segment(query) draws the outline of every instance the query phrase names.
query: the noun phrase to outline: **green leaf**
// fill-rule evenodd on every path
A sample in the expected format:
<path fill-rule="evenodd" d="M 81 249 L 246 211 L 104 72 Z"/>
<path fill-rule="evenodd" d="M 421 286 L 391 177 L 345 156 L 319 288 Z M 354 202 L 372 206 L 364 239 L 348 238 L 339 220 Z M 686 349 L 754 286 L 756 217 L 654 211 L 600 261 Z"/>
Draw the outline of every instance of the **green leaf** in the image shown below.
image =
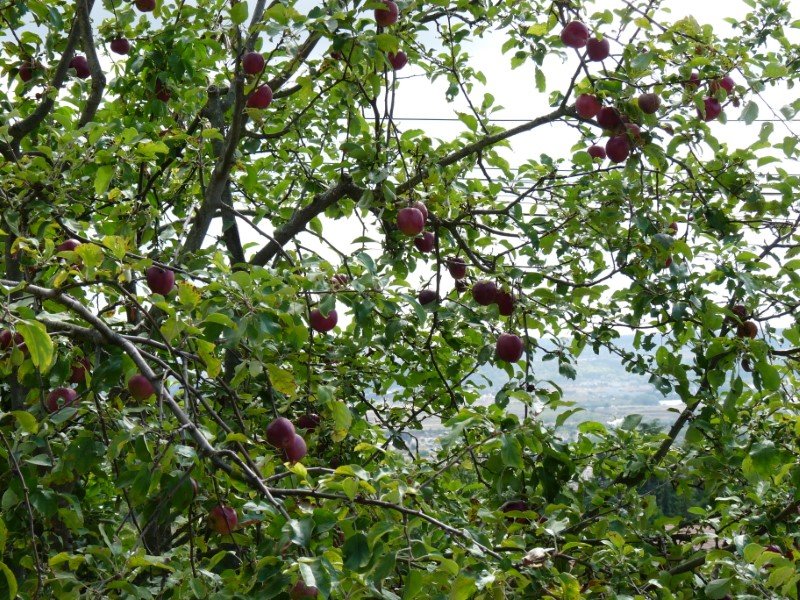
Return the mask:
<path fill-rule="evenodd" d="M 26 411 L 12 411 L 11 413 L 16 419 L 22 429 L 26 433 L 36 433 L 38 430 L 38 423 L 35 417 L 30 413 Z"/>
<path fill-rule="evenodd" d="M 502 441 L 501 456 L 503 463 L 507 466 L 515 468 L 523 468 L 522 452 L 521 445 L 515 436 L 507 434 L 502 435 Z"/>
<path fill-rule="evenodd" d="M 343 403 L 339 401 L 331 400 L 328 405 L 333 417 L 333 427 L 332 438 L 335 443 L 341 441 L 346 437 L 352 423 L 352 416 L 347 406 Z"/>
<path fill-rule="evenodd" d="M 357 571 L 369 562 L 370 555 L 370 551 L 367 538 L 363 533 L 356 533 L 348 538 L 345 543 L 343 548 L 344 566 L 349 570 Z"/>
<path fill-rule="evenodd" d="M 112 179 L 114 174 L 114 167 L 110 165 L 103 165 L 98 168 L 95 174 L 94 185 L 95 194 L 99 196 L 105 194 Z"/>
<path fill-rule="evenodd" d="M 52 365 L 54 354 L 54 348 L 53 343 L 44 325 L 37 321 L 19 321 L 17 324 L 17 329 L 23 337 L 34 365 L 42 374 L 47 373 Z"/>
<path fill-rule="evenodd" d="M 745 108 L 742 113 L 741 118 L 748 125 L 752 124 L 758 116 L 759 112 L 759 108 L 755 101 L 750 101 Z"/>
<path fill-rule="evenodd" d="M 466 600 L 471 597 L 476 589 L 476 583 L 474 579 L 466 575 L 462 575 L 452 584 L 449 596 L 449 600 Z"/>
<path fill-rule="evenodd" d="M 761 378 L 763 386 L 768 390 L 774 391 L 779 389 L 781 380 L 780 375 L 777 369 L 769 363 L 765 361 L 759 361 L 755 366 L 757 371 Z"/>
<path fill-rule="evenodd" d="M 4 562 L 0 561 L 0 571 L 2 571 L 5 576 L 5 578 L 7 585 L 3 586 L 8 593 L 7 597 L 11 600 L 17 597 L 18 585 L 15 577 L 13 573 L 9 568 Z"/>
<path fill-rule="evenodd" d="M 248 3 L 244 0 L 233 5 L 230 10 L 230 17 L 232 22 L 238 25 L 246 21 L 249 13 Z"/>
<path fill-rule="evenodd" d="M 731 586 L 731 582 L 730 578 L 725 578 L 721 579 L 716 579 L 708 583 L 705 588 L 705 594 L 708 598 L 716 600 L 723 598 L 728 594 Z"/>

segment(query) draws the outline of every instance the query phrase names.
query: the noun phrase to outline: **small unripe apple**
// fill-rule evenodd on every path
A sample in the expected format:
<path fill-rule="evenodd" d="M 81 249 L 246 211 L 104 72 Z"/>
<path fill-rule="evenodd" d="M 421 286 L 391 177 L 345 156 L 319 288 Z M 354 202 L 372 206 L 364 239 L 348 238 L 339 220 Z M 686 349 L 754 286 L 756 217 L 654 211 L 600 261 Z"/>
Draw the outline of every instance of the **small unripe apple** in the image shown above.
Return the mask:
<path fill-rule="evenodd" d="M 259 86 L 250 96 L 247 101 L 247 108 L 266 109 L 271 104 L 273 97 L 273 92 L 269 85 L 264 84 Z"/>
<path fill-rule="evenodd" d="M 300 416 L 297 420 L 297 427 L 301 429 L 312 431 L 316 429 L 320 425 L 321 421 L 320 416 L 314 413 L 308 413 Z"/>
<path fill-rule="evenodd" d="M 749 338 L 754 339 L 758 333 L 758 329 L 756 323 L 752 321 L 745 321 L 737 327 L 737 336 L 741 338 Z"/>
<path fill-rule="evenodd" d="M 282 417 L 277 417 L 266 427 L 266 437 L 269 444 L 277 448 L 283 448 L 289 445 L 292 441 L 296 433 L 294 426 L 289 419 Z"/>
<path fill-rule="evenodd" d="M 79 384 L 85 383 L 87 374 L 89 371 L 91 366 L 89 361 L 86 357 L 82 357 L 72 364 L 71 368 L 71 372 L 69 380 L 70 383 Z"/>
<path fill-rule="evenodd" d="M 423 215 L 426 222 L 429 216 L 429 212 L 427 207 L 425 203 L 421 201 L 415 201 L 411 206 L 419 210 Z"/>
<path fill-rule="evenodd" d="M 151 382 L 143 374 L 134 374 L 128 382 L 128 389 L 132 397 L 138 401 L 143 401 L 148 399 L 155 394 L 155 390 Z"/>
<path fill-rule="evenodd" d="M 245 54 L 242 60 L 242 66 L 245 73 L 249 75 L 255 75 L 263 71 L 265 64 L 265 60 L 262 54 L 255 52 L 250 52 Z"/>
<path fill-rule="evenodd" d="M 305 440 L 298 434 L 295 434 L 293 438 L 290 442 L 284 449 L 284 455 L 288 462 L 295 463 L 303 459 L 307 453 L 307 448 Z"/>
<path fill-rule="evenodd" d="M 154 10 L 156 6 L 156 0 L 135 0 L 135 4 L 138 10 L 142 12 L 150 12 Z"/>
<path fill-rule="evenodd" d="M 586 46 L 589 60 L 597 62 L 605 60 L 610 55 L 610 45 L 608 39 L 604 38 L 601 40 L 596 38 L 588 39 Z"/>
<path fill-rule="evenodd" d="M 717 119 L 722 112 L 722 108 L 720 102 L 716 98 L 710 97 L 704 98 L 704 114 L 698 111 L 698 116 L 708 122 Z"/>
<path fill-rule="evenodd" d="M 460 280 L 466 277 L 467 269 L 466 263 L 460 258 L 456 257 L 452 257 L 447 259 L 447 267 L 450 274 L 455 280 Z"/>
<path fill-rule="evenodd" d="M 618 135 L 609 139 L 606 145 L 606 153 L 608 157 L 612 162 L 617 163 L 623 162 L 628 158 L 630 151 L 630 144 L 627 135 Z"/>
<path fill-rule="evenodd" d="M 600 112 L 602 105 L 598 98 L 596 96 L 588 94 L 580 94 L 576 100 L 575 105 L 576 111 L 581 118 L 588 119 L 595 117 Z"/>
<path fill-rule="evenodd" d="M 171 292 L 174 287 L 175 281 L 175 275 L 173 271 L 156 265 L 151 265 L 146 271 L 146 281 L 148 286 L 153 293 L 157 293 L 166 296 Z"/>
<path fill-rule="evenodd" d="M 515 302 L 513 295 L 508 291 L 504 290 L 500 290 L 496 293 L 494 301 L 498 306 L 500 315 L 505 316 L 509 316 L 513 313 Z"/>
<path fill-rule="evenodd" d="M 208 519 L 209 526 L 212 531 L 221 534 L 229 534 L 236 529 L 238 522 L 238 517 L 235 509 L 229 506 L 223 505 L 217 505 L 210 511 Z"/>
<path fill-rule="evenodd" d="M 323 315 L 319 309 L 312 309 L 310 313 L 310 327 L 316 331 L 324 333 L 332 330 L 336 325 L 338 321 L 338 315 L 335 309 L 330 311 L 327 316 Z"/>
<path fill-rule="evenodd" d="M 502 333 L 498 338 L 496 342 L 496 357 L 503 361 L 512 363 L 518 361 L 522 357 L 524 350 L 524 345 L 521 339 L 517 335 L 506 333 Z"/>
<path fill-rule="evenodd" d="M 67 239 L 56 247 L 56 251 L 60 252 L 65 251 L 74 251 L 77 247 L 81 245 L 81 241 L 74 239 Z"/>
<path fill-rule="evenodd" d="M 418 301 L 422 306 L 427 305 L 437 301 L 438 297 L 437 293 L 433 290 L 429 289 L 424 289 L 419 292 L 418 297 Z"/>
<path fill-rule="evenodd" d="M 605 148 L 599 145 L 592 145 L 586 150 L 592 158 L 606 159 L 606 153 Z"/>
<path fill-rule="evenodd" d="M 306 585 L 302 579 L 299 579 L 295 584 L 290 591 L 290 598 L 293 600 L 300 600 L 308 598 L 317 598 L 319 592 L 317 587 Z"/>
<path fill-rule="evenodd" d="M 65 407 L 71 406 L 76 400 L 78 396 L 77 392 L 74 389 L 61 387 L 51 391 L 46 398 L 45 405 L 49 413 L 53 413 Z"/>
<path fill-rule="evenodd" d="M 88 78 L 91 74 L 89 67 L 87 58 L 82 55 L 75 55 L 69 63 L 69 67 L 75 69 L 76 73 L 76 76 L 82 79 Z"/>
<path fill-rule="evenodd" d="M 124 37 L 120 37 L 115 39 L 110 42 L 110 49 L 115 53 L 122 55 L 127 55 L 130 51 L 130 43 L 128 39 Z"/>
<path fill-rule="evenodd" d="M 570 21 L 563 29 L 560 35 L 561 40 L 566 46 L 574 48 L 581 48 L 587 45 L 590 33 L 586 25 L 579 21 Z"/>
<path fill-rule="evenodd" d="M 413 207 L 405 207 L 398 211 L 396 222 L 398 228 L 404 235 L 411 236 L 415 236 L 419 234 L 424 230 L 425 220 L 421 211 Z"/>
<path fill-rule="evenodd" d="M 414 244 L 419 251 L 424 253 L 428 253 L 432 252 L 435 248 L 435 243 L 436 239 L 434 234 L 431 232 L 424 232 L 421 236 L 414 238 Z"/>
<path fill-rule="evenodd" d="M 617 131 L 623 127 L 624 123 L 618 110 L 613 107 L 603 107 L 598 111 L 596 119 L 598 123 L 604 130 L 613 131 Z"/>
<path fill-rule="evenodd" d="M 639 108 L 646 114 L 652 114 L 656 113 L 661 104 L 661 100 L 659 95 L 655 93 L 644 93 L 639 96 L 638 101 Z"/>
<path fill-rule="evenodd" d="M 399 15 L 399 10 L 397 4 L 391 0 L 383 0 L 384 6 L 375 10 L 374 14 L 376 22 L 379 26 L 386 27 L 394 24 L 398 21 Z"/>
<path fill-rule="evenodd" d="M 479 280 L 472 286 L 472 295 L 477 304 L 484 306 L 488 306 L 494 302 L 497 292 L 496 284 L 494 282 L 486 280 Z"/>
<path fill-rule="evenodd" d="M 387 58 L 392 67 L 395 71 L 403 68 L 408 62 L 408 57 L 404 51 L 398 51 L 397 53 L 389 52 Z"/>
<path fill-rule="evenodd" d="M 31 61 L 25 61 L 20 65 L 18 73 L 20 78 L 23 82 L 28 82 L 33 78 L 35 66 Z"/>

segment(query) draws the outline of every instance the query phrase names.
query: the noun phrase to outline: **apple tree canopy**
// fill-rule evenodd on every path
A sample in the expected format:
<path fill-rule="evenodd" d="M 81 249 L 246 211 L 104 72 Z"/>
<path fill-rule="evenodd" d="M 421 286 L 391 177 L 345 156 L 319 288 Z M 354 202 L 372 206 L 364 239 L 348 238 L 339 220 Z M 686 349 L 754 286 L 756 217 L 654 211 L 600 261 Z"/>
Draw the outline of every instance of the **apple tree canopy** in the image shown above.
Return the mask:
<path fill-rule="evenodd" d="M 6 0 L 0 11 L 0 598 L 554 598 L 797 598 L 800 587 L 800 407 L 797 390 L 800 352 L 798 111 L 799 5 L 779 0 L 706 3 L 731 15 L 673 14 L 669 0 L 389 1 L 202 0 Z M 634 377 L 644 377 L 654 398 L 676 401 L 660 425 L 633 413 L 612 423 L 590 417 L 550 373 L 574 379 L 582 356 L 606 352 Z M 590 393 L 611 403 L 620 380 L 604 377 Z"/>

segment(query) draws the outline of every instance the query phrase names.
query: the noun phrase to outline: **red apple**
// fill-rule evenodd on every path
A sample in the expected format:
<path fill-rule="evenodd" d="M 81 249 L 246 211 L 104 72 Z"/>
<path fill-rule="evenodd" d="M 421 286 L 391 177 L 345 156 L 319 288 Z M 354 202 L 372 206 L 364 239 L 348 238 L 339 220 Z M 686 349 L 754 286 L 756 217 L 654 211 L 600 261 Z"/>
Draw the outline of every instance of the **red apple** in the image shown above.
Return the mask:
<path fill-rule="evenodd" d="M 77 247 L 81 245 L 81 241 L 74 239 L 67 239 L 56 247 L 56 252 L 69 251 L 74 251 Z"/>
<path fill-rule="evenodd" d="M 424 289 L 419 292 L 418 297 L 418 301 L 422 306 L 427 305 L 437 301 L 438 297 L 437 293 L 433 290 L 429 289 Z"/>
<path fill-rule="evenodd" d="M 87 374 L 89 371 L 91 366 L 89 361 L 86 357 L 82 357 L 72 364 L 69 382 L 76 384 L 81 384 L 85 383 Z"/>
<path fill-rule="evenodd" d="M 20 79 L 24 82 L 28 82 L 33 78 L 35 66 L 31 61 L 24 61 L 20 66 L 18 71 Z"/>
<path fill-rule="evenodd" d="M 294 426 L 289 419 L 282 417 L 277 417 L 266 427 L 266 437 L 269 444 L 277 448 L 283 448 L 287 446 L 292 442 L 296 432 Z"/>
<path fill-rule="evenodd" d="M 679 228 L 677 222 L 672 221 L 668 226 L 667 229 L 670 233 L 673 236 L 677 234 Z"/>
<path fill-rule="evenodd" d="M 625 123 L 625 132 L 630 140 L 634 145 L 641 146 L 644 142 L 644 141 L 641 135 L 641 131 L 638 125 L 631 123 Z"/>
<path fill-rule="evenodd" d="M 702 112 L 698 110 L 698 116 L 708 122 L 717 119 L 722 112 L 722 108 L 720 103 L 716 98 L 708 97 L 704 101 L 704 111 Z"/>
<path fill-rule="evenodd" d="M 452 257 L 447 259 L 447 267 L 450 274 L 455 280 L 460 280 L 466 277 L 467 267 L 465 263 L 462 259 L 456 257 Z"/>
<path fill-rule="evenodd" d="M 155 89 L 155 95 L 157 99 L 163 102 L 168 102 L 171 98 L 171 93 L 169 89 L 165 83 L 157 79 Z"/>
<path fill-rule="evenodd" d="M 574 48 L 581 48 L 587 45 L 590 33 L 586 25 L 579 21 L 572 21 L 564 27 L 560 35 L 562 41 L 566 46 Z"/>
<path fill-rule="evenodd" d="M 379 26 L 386 27 L 394 24 L 398 21 L 399 15 L 399 10 L 395 2 L 391 0 L 383 0 L 384 7 L 374 10 L 375 21 Z"/>
<path fill-rule="evenodd" d="M 699 73 L 695 72 L 692 72 L 688 80 L 684 81 L 685 87 L 690 90 L 696 89 L 699 85 L 700 81 Z"/>
<path fill-rule="evenodd" d="M 737 327 L 737 336 L 743 338 L 750 338 L 752 339 L 756 337 L 758 333 L 758 329 L 756 323 L 752 321 L 745 321 Z"/>
<path fill-rule="evenodd" d="M 229 534 L 236 529 L 238 522 L 238 517 L 235 509 L 229 506 L 223 505 L 217 505 L 210 511 L 208 521 L 211 530 L 220 534 Z"/>
<path fill-rule="evenodd" d="M 596 96 L 588 94 L 582 94 L 577 97 L 575 105 L 576 111 L 581 118 L 588 119 L 595 117 L 600 111 L 602 107 L 602 104 Z"/>
<path fill-rule="evenodd" d="M 403 68 L 408 62 L 408 57 L 404 51 L 398 51 L 397 53 L 389 52 L 387 56 L 389 62 L 395 71 Z"/>
<path fill-rule="evenodd" d="M 413 207 L 405 207 L 398 211 L 396 222 L 398 228 L 404 235 L 411 236 L 415 236 L 419 234 L 423 231 L 425 223 L 424 217 L 421 211 Z"/>
<path fill-rule="evenodd" d="M 299 462 L 301 460 L 307 455 L 307 447 L 304 439 L 296 433 L 288 445 L 284 447 L 284 455 L 287 461 L 293 463 Z"/>
<path fill-rule="evenodd" d="M 24 352 L 27 352 L 27 348 L 24 342 L 24 338 L 19 332 L 13 333 L 8 329 L 0 331 L 0 349 L 8 349 L 15 346 Z"/>
<path fill-rule="evenodd" d="M 175 275 L 173 271 L 159 266 L 153 265 L 146 270 L 146 281 L 148 286 L 152 292 L 165 296 L 169 294 L 174 287 L 175 281 Z"/>
<path fill-rule="evenodd" d="M 596 119 L 598 123 L 604 130 L 613 131 L 617 131 L 623 127 L 624 123 L 618 110 L 613 107 L 603 107 L 598 111 Z"/>
<path fill-rule="evenodd" d="M 349 277 L 345 274 L 340 273 L 338 274 L 334 274 L 331 278 L 331 288 L 338 289 L 344 287 L 349 283 Z"/>
<path fill-rule="evenodd" d="M 606 145 L 606 153 L 608 157 L 612 162 L 617 163 L 623 162 L 628 158 L 630 151 L 630 144 L 627 135 L 618 135 L 609 139 Z"/>
<path fill-rule="evenodd" d="M 746 307 L 741 304 L 737 304 L 732 307 L 731 311 L 735 316 L 738 320 L 742 322 L 746 320 L 748 316 L 748 312 Z"/>
<path fill-rule="evenodd" d="M 265 64 L 265 60 L 262 54 L 255 52 L 249 52 L 242 58 L 242 66 L 245 73 L 249 75 L 255 75 L 263 71 Z"/>
<path fill-rule="evenodd" d="M 639 96 L 638 101 L 639 108 L 646 114 L 652 114 L 656 113 L 661 104 L 660 96 L 655 93 L 644 93 Z"/>
<path fill-rule="evenodd" d="M 671 265 L 673 261 L 672 257 L 670 256 L 668 256 L 665 260 L 664 264 L 664 268 L 669 268 Z"/>
<path fill-rule="evenodd" d="M 734 81 L 731 76 L 726 76 L 719 80 L 712 81 L 709 86 L 711 93 L 714 94 L 720 89 L 724 89 L 729 96 L 733 92 L 735 85 Z"/>
<path fill-rule="evenodd" d="M 273 97 L 273 93 L 269 85 L 264 84 L 259 86 L 249 97 L 247 101 L 247 108 L 266 109 L 271 104 Z"/>
<path fill-rule="evenodd" d="M 143 374 L 135 374 L 128 380 L 128 390 L 133 398 L 138 401 L 143 401 L 148 399 L 155 394 L 155 390 L 151 382 Z"/>
<path fill-rule="evenodd" d="M 608 39 L 604 38 L 601 40 L 596 38 L 588 39 L 586 46 L 589 60 L 597 62 L 605 60 L 610 55 L 610 45 Z"/>
<path fill-rule="evenodd" d="M 316 429 L 320 425 L 321 421 L 320 416 L 314 413 L 308 413 L 300 416 L 297 420 L 297 427 L 301 429 L 312 431 Z"/>
<path fill-rule="evenodd" d="M 586 150 L 592 158 L 606 159 L 606 153 L 605 148 L 599 145 L 592 145 Z"/>
<path fill-rule="evenodd" d="M 328 315 L 324 316 L 319 309 L 313 309 L 310 313 L 310 324 L 312 329 L 319 332 L 327 332 L 333 329 L 336 325 L 338 321 L 338 315 L 335 309 L 330 311 Z"/>
<path fill-rule="evenodd" d="M 429 253 L 433 251 L 435 247 L 435 243 L 436 239 L 434 234 L 430 232 L 425 232 L 420 236 L 415 238 L 414 243 L 417 249 L 421 252 L 425 253 Z"/>
<path fill-rule="evenodd" d="M 514 512 L 524 512 L 530 510 L 529 504 L 523 500 L 513 500 L 505 502 L 500 508 L 501 512 L 505 513 Z M 522 517 L 506 517 L 506 521 L 521 523 L 529 523 L 529 519 Z"/>
<path fill-rule="evenodd" d="M 501 360 L 507 362 L 517 362 L 522 357 L 524 350 L 524 345 L 522 340 L 517 335 L 506 333 L 502 333 L 498 338 L 496 342 L 496 357 Z"/>
<path fill-rule="evenodd" d="M 61 387 L 63 388 L 57 388 L 51 391 L 46 398 L 45 405 L 49 413 L 53 413 L 65 407 L 71 406 L 78 399 L 78 394 L 74 389 Z"/>
<path fill-rule="evenodd" d="M 513 295 L 509 291 L 503 290 L 498 290 L 495 296 L 494 302 L 498 305 L 500 315 L 505 316 L 509 316 L 513 313 L 515 302 Z"/>
<path fill-rule="evenodd" d="M 150 12 L 154 10 L 156 6 L 156 0 L 135 0 L 135 4 L 138 10 L 142 12 Z"/>
<path fill-rule="evenodd" d="M 69 67 L 75 69 L 77 77 L 84 79 L 89 77 L 91 73 L 89 68 L 88 61 L 85 56 L 81 55 L 75 55 L 69 63 Z"/>
<path fill-rule="evenodd" d="M 486 280 L 479 280 L 472 286 L 472 295 L 477 304 L 484 306 L 488 306 L 494 302 L 497 293 L 497 289 L 494 282 Z"/>
<path fill-rule="evenodd" d="M 123 37 L 114 39 L 110 43 L 110 48 L 112 52 L 122 55 L 127 55 L 130 51 L 130 43 L 128 39 Z"/>
<path fill-rule="evenodd" d="M 418 209 L 422 214 L 426 222 L 428 220 L 429 212 L 425 203 L 421 201 L 415 201 L 411 206 Z"/>
<path fill-rule="evenodd" d="M 290 598 L 293 600 L 301 600 L 307 598 L 317 598 L 319 592 L 317 587 L 306 585 L 302 579 L 299 579 L 292 588 L 290 592 Z"/>

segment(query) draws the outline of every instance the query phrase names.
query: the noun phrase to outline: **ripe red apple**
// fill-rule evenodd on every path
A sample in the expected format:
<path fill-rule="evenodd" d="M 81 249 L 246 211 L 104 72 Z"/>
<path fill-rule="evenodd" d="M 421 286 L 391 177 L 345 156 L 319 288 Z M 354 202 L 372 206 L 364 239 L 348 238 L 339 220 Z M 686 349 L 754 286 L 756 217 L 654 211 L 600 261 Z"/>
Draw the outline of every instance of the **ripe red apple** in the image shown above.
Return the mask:
<path fill-rule="evenodd" d="M 91 73 L 89 68 L 88 61 L 85 56 L 81 55 L 75 55 L 69 63 L 69 67 L 75 69 L 77 77 L 84 79 L 89 77 Z"/>
<path fill-rule="evenodd" d="M 720 102 L 716 98 L 708 97 L 704 101 L 704 115 L 698 110 L 698 116 L 708 122 L 717 119 L 722 112 L 722 108 Z"/>
<path fill-rule="evenodd" d="M 530 510 L 529 504 L 523 500 L 512 500 L 504 503 L 500 508 L 501 512 L 506 513 L 518 511 L 523 512 Z M 507 521 L 522 523 L 528 523 L 529 519 L 522 517 L 506 517 Z"/>
<path fill-rule="evenodd" d="M 150 12 L 154 10 L 156 6 L 156 0 L 135 0 L 135 4 L 138 10 L 142 12 Z"/>
<path fill-rule="evenodd" d="M 668 226 L 667 229 L 670 233 L 673 236 L 677 234 L 679 228 L 677 222 L 672 221 Z"/>
<path fill-rule="evenodd" d="M 155 394 L 155 390 L 151 382 L 143 374 L 135 374 L 128 380 L 128 390 L 133 398 L 138 401 L 143 401 L 148 399 Z"/>
<path fill-rule="evenodd" d="M 429 289 L 424 289 L 419 292 L 418 297 L 418 302 L 423 306 L 437 301 L 438 297 L 437 293 L 433 290 Z"/>
<path fill-rule="evenodd" d="M 265 64 L 265 60 L 262 54 L 255 52 L 250 52 L 245 54 L 242 60 L 242 66 L 245 73 L 249 75 L 255 75 L 263 71 Z"/>
<path fill-rule="evenodd" d="M 756 337 L 758 333 L 758 329 L 756 323 L 752 321 L 745 321 L 737 327 L 737 336 L 741 338 L 750 338 L 752 339 Z"/>
<path fill-rule="evenodd" d="M 428 220 L 429 212 L 425 203 L 421 201 L 415 201 L 411 206 L 418 209 L 422 214 L 426 222 Z"/>
<path fill-rule="evenodd" d="M 376 22 L 379 26 L 386 27 L 394 24 L 398 21 L 399 15 L 399 10 L 395 2 L 391 0 L 383 0 L 384 7 L 377 9 L 375 9 L 374 14 Z"/>
<path fill-rule="evenodd" d="M 604 130 L 613 131 L 615 132 L 621 129 L 625 125 L 618 110 L 613 107 L 603 107 L 598 111 L 596 119 L 598 123 Z"/>
<path fill-rule="evenodd" d="M 731 311 L 739 321 L 745 321 L 748 316 L 748 312 L 746 307 L 741 304 L 737 304 L 732 307 Z"/>
<path fill-rule="evenodd" d="M 247 101 L 247 108 L 266 109 L 271 104 L 273 97 L 273 93 L 269 85 L 264 84 L 259 86 L 250 96 Z"/>
<path fill-rule="evenodd" d="M 605 148 L 599 145 L 592 145 L 586 150 L 592 158 L 606 159 L 606 153 Z"/>
<path fill-rule="evenodd" d="M 404 235 L 411 236 L 415 236 L 419 234 L 424 230 L 425 220 L 423 214 L 419 209 L 412 207 L 405 207 L 398 211 L 396 222 L 398 228 Z"/>
<path fill-rule="evenodd" d="M 617 163 L 623 162 L 628 158 L 630 151 L 630 144 L 627 135 L 618 135 L 609 139 L 606 145 L 606 153 L 608 157 L 612 162 Z"/>
<path fill-rule="evenodd" d="M 425 253 L 429 253 L 433 251 L 435 247 L 435 243 L 436 239 L 434 234 L 430 232 L 425 232 L 420 236 L 415 238 L 414 243 L 417 249 L 421 252 Z"/>
<path fill-rule="evenodd" d="M 652 114 L 656 113 L 661 104 L 661 100 L 659 95 L 655 93 L 644 93 L 639 96 L 638 101 L 639 108 L 646 114 Z"/>
<path fill-rule="evenodd" d="M 498 290 L 495 296 L 494 302 L 498 305 L 500 315 L 505 316 L 509 316 L 513 313 L 515 302 L 513 295 L 508 290 Z"/>
<path fill-rule="evenodd" d="M 690 90 L 695 89 L 699 86 L 700 80 L 699 72 L 692 72 L 688 80 L 684 81 L 684 86 Z"/>
<path fill-rule="evenodd" d="M 502 333 L 498 338 L 496 342 L 496 357 L 501 360 L 507 362 L 517 362 L 522 357 L 524 350 L 524 345 L 522 340 L 517 335 L 506 333 Z"/>
<path fill-rule="evenodd" d="M 486 280 L 479 280 L 472 286 L 472 295 L 477 304 L 484 306 L 488 306 L 494 302 L 497 292 L 497 288 L 494 282 Z"/>
<path fill-rule="evenodd" d="M 238 522 L 238 517 L 235 509 L 226 505 L 217 505 L 210 511 L 208 519 L 209 526 L 212 531 L 221 534 L 229 534 L 236 529 Z"/>
<path fill-rule="evenodd" d="M 165 83 L 157 79 L 155 89 L 155 95 L 157 99 L 163 102 L 168 102 L 171 98 L 171 93 L 169 89 Z"/>
<path fill-rule="evenodd" d="M 312 329 L 319 332 L 327 332 L 333 329 L 336 325 L 338 321 L 338 315 L 335 309 L 330 311 L 328 315 L 324 316 L 319 309 L 313 309 L 310 313 L 310 319 L 309 319 Z"/>
<path fill-rule="evenodd" d="M 608 39 L 604 38 L 601 40 L 596 38 L 588 39 L 586 46 L 589 60 L 597 62 L 605 60 L 610 55 L 610 45 Z"/>
<path fill-rule="evenodd" d="M 392 67 L 395 71 L 403 68 L 408 62 L 408 57 L 404 51 L 398 51 L 396 54 L 392 52 L 388 52 L 387 58 Z"/>
<path fill-rule="evenodd" d="M 156 265 L 151 265 L 146 271 L 146 281 L 148 286 L 153 293 L 157 293 L 166 296 L 171 292 L 174 287 L 175 281 L 175 275 L 173 271 Z"/>
<path fill-rule="evenodd" d="M 345 274 L 340 273 L 338 274 L 334 274 L 331 278 L 331 288 L 338 289 L 344 287 L 349 283 L 349 277 Z"/>
<path fill-rule="evenodd" d="M 296 432 L 294 426 L 290 420 L 284 417 L 277 417 L 266 427 L 266 437 L 269 444 L 277 448 L 283 448 L 287 446 L 292 442 Z"/>
<path fill-rule="evenodd" d="M 8 349 L 14 346 L 18 348 L 23 352 L 27 352 L 27 348 L 24 342 L 24 338 L 19 332 L 13 333 L 9 330 L 5 329 L 0 332 L 0 348 L 4 349 Z"/>
<path fill-rule="evenodd" d="M 293 463 L 299 462 L 301 460 L 307 455 L 307 447 L 304 439 L 299 434 L 295 434 L 293 438 L 290 442 L 284 449 L 284 455 L 287 461 Z"/>
<path fill-rule="evenodd" d="M 127 55 L 130 51 L 130 43 L 128 39 L 124 37 L 120 37 L 115 39 L 110 42 L 110 48 L 112 52 L 122 55 Z"/>
<path fill-rule="evenodd" d="M 602 108 L 602 104 L 596 96 L 588 94 L 582 94 L 577 97 L 575 105 L 576 111 L 581 118 L 588 119 L 595 117 L 599 113 Z"/>
<path fill-rule="evenodd" d="M 35 66 L 31 61 L 24 61 L 20 66 L 18 71 L 20 79 L 24 82 L 28 82 L 33 78 Z"/>
<path fill-rule="evenodd" d="M 297 581 L 290 591 L 290 598 L 293 600 L 301 600 L 307 598 L 317 598 L 319 592 L 317 587 L 306 585 L 302 578 Z"/>
<path fill-rule="evenodd" d="M 77 247 L 81 245 L 81 241 L 74 239 L 67 239 L 56 247 L 56 251 L 60 252 L 65 251 L 74 251 Z"/>
<path fill-rule="evenodd" d="M 669 268 L 671 265 L 673 261 L 672 256 L 668 256 L 665 260 L 664 264 L 664 268 Z"/>
<path fill-rule="evenodd" d="M 735 83 L 732 77 L 726 75 L 726 76 L 719 80 L 712 81 L 709 86 L 711 93 L 714 94 L 720 89 L 724 89 L 729 96 L 733 92 L 735 85 Z"/>
<path fill-rule="evenodd" d="M 450 274 L 455 280 L 460 280 L 466 277 L 467 267 L 465 263 L 461 258 L 456 257 L 452 257 L 447 259 L 447 267 Z"/>
<path fill-rule="evenodd" d="M 574 48 L 581 48 L 587 45 L 590 33 L 586 25 L 579 21 L 570 21 L 563 29 L 560 35 L 562 41 L 566 46 Z"/>
<path fill-rule="evenodd" d="M 316 429 L 320 425 L 321 421 L 320 416 L 314 413 L 308 413 L 300 416 L 297 421 L 297 427 L 301 429 L 312 431 Z"/>
<path fill-rule="evenodd" d="M 61 387 L 51 391 L 46 398 L 45 405 L 49 413 L 54 413 L 62 408 L 70 406 L 75 402 L 78 397 L 77 393 L 74 389 Z"/>
<path fill-rule="evenodd" d="M 89 361 L 86 357 L 82 357 L 72 364 L 69 382 L 76 384 L 81 384 L 85 383 L 87 374 L 89 371 L 91 366 Z"/>

